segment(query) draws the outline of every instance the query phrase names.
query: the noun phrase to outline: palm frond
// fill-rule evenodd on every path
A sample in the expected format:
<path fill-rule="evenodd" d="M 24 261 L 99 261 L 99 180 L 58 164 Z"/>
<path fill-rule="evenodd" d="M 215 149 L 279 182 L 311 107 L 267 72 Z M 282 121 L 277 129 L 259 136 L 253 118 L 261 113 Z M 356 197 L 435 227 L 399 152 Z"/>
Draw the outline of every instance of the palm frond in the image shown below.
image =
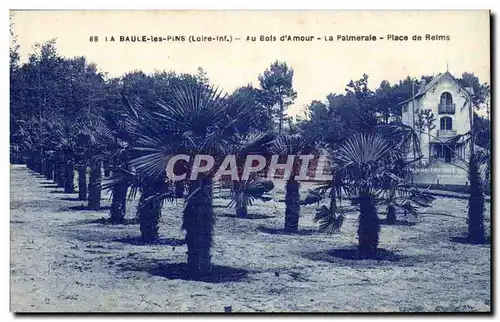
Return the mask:
<path fill-rule="evenodd" d="M 236 204 L 239 203 L 243 204 L 247 206 L 251 206 L 254 201 L 258 199 L 265 201 L 271 200 L 272 198 L 264 196 L 264 194 L 269 192 L 274 188 L 274 184 L 272 181 L 254 177 L 252 177 L 248 180 L 244 181 L 232 186 L 232 198 L 227 207 L 232 207 Z"/>
<path fill-rule="evenodd" d="M 347 140 L 338 150 L 338 159 L 342 161 L 345 164 L 350 164 L 354 163 L 359 166 L 366 165 L 380 161 L 390 150 L 390 145 L 385 141 L 383 137 L 379 135 L 367 134 L 356 134 Z"/>
<path fill-rule="evenodd" d="M 317 209 L 314 219 L 314 222 L 319 222 L 319 231 L 325 233 L 332 234 L 339 231 L 342 226 L 345 219 L 345 213 L 339 208 L 337 208 L 337 213 L 332 212 L 330 208 L 324 205 L 321 208 Z"/>
<path fill-rule="evenodd" d="M 332 187 L 329 184 L 328 187 L 322 186 L 321 189 L 309 189 L 308 191 L 308 195 L 302 200 L 300 202 L 301 205 L 307 205 L 316 204 L 320 202 L 320 201 L 324 199 L 327 188 L 328 189 Z"/>

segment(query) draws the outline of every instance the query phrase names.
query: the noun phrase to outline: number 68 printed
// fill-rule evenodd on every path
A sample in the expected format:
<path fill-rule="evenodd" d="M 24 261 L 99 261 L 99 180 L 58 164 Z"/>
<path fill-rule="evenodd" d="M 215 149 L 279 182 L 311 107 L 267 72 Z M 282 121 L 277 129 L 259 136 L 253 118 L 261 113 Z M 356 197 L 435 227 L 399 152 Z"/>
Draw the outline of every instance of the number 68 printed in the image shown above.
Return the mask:
<path fill-rule="evenodd" d="M 92 42 L 98 42 L 98 36 L 90 36 L 89 41 Z"/>

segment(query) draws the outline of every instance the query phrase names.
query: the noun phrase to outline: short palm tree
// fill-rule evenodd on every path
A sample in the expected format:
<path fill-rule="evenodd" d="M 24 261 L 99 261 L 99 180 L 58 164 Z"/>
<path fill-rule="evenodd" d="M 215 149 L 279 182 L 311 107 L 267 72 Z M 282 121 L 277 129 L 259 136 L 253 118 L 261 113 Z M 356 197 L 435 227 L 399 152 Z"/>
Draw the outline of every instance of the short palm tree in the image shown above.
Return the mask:
<path fill-rule="evenodd" d="M 47 180 L 53 180 L 54 178 L 54 151 L 51 150 L 45 151 L 45 176 Z"/>
<path fill-rule="evenodd" d="M 290 233 L 295 233 L 298 231 L 300 212 L 300 182 L 295 179 L 301 169 L 301 164 L 298 157 L 301 155 L 311 154 L 315 151 L 313 142 L 304 138 L 299 135 L 281 135 L 268 144 L 269 150 L 272 154 L 286 158 L 291 155 L 294 156 L 294 161 L 293 168 L 288 179 L 286 179 L 285 190 L 285 203 L 286 207 L 285 212 L 285 220 L 284 231 Z"/>
<path fill-rule="evenodd" d="M 468 240 L 472 243 L 482 243 L 486 242 L 486 235 L 484 223 L 484 205 L 485 201 L 484 194 L 484 187 L 485 183 L 489 178 L 491 171 L 491 150 L 479 147 L 475 143 L 481 132 L 474 132 L 474 126 L 471 121 L 471 131 L 467 133 L 458 135 L 449 139 L 443 143 L 449 146 L 453 146 L 459 142 L 468 145 L 468 158 L 463 157 L 453 149 L 449 148 L 450 152 L 458 159 L 462 162 L 465 167 L 456 163 L 454 165 L 466 171 L 469 179 L 470 186 L 469 190 L 467 223 L 468 227 Z M 432 136 L 432 138 L 440 141 L 440 138 Z"/>
<path fill-rule="evenodd" d="M 274 187 L 273 181 L 263 179 L 256 176 L 251 176 L 248 180 L 238 181 L 233 182 L 232 191 L 233 196 L 231 201 L 228 206 L 230 207 L 234 206 L 236 209 L 236 216 L 242 218 L 248 218 L 248 206 L 251 206 L 255 200 L 259 200 L 268 201 L 273 199 L 264 195 L 264 194 L 270 192 Z"/>
<path fill-rule="evenodd" d="M 410 188 L 407 183 L 407 179 L 402 174 L 407 173 L 405 168 L 410 164 L 405 159 L 407 150 L 400 148 L 402 145 L 391 143 L 380 134 L 355 134 L 339 147 L 336 157 L 339 163 L 343 178 L 342 190 L 352 199 L 354 204 L 358 205 L 360 211 L 358 231 L 358 253 L 361 258 L 376 258 L 380 228 L 380 220 L 377 214 L 376 205 L 383 200 L 388 190 L 394 189 L 396 194 L 408 194 Z"/>
<path fill-rule="evenodd" d="M 473 152 L 475 153 L 470 155 L 468 166 L 468 176 L 470 183 L 470 191 L 468 203 L 468 238 L 471 243 L 483 243 L 486 241 L 486 237 L 484 223 L 484 205 L 485 201 L 483 188 L 484 182 L 481 172 L 482 155 L 478 152 Z"/>
<path fill-rule="evenodd" d="M 274 188 L 273 181 L 262 178 L 263 170 L 259 173 L 250 173 L 248 179 L 242 177 L 247 158 L 250 154 L 257 154 L 265 158 L 268 154 L 266 150 L 267 146 L 273 138 L 272 133 L 256 132 L 236 137 L 236 141 L 231 145 L 229 150 L 231 154 L 235 156 L 236 165 L 238 170 L 238 176 L 239 180 L 231 180 L 231 186 L 232 199 L 228 206 L 236 208 L 236 216 L 243 218 L 248 217 L 248 208 L 255 200 L 259 199 L 265 201 L 272 199 L 263 195 L 269 192 Z"/>
<path fill-rule="evenodd" d="M 92 124 L 85 124 L 81 123 L 79 124 L 73 125 L 74 136 L 72 137 L 73 143 L 74 159 L 73 170 L 74 172 L 75 164 L 78 171 L 79 200 L 87 200 L 87 208 L 91 210 L 99 210 L 101 206 L 102 177 L 101 172 L 102 158 L 101 154 L 102 146 L 97 142 L 94 130 Z M 90 167 L 89 179 L 87 184 L 87 168 Z"/>
<path fill-rule="evenodd" d="M 65 193 L 74 193 L 74 174 L 77 155 L 77 147 L 78 127 L 68 122 L 50 123 L 47 121 L 45 125 L 46 129 L 54 147 L 54 152 L 58 157 L 57 170 L 58 185 L 64 187 Z"/>
<path fill-rule="evenodd" d="M 374 258 L 378 247 L 380 227 L 380 221 L 376 209 L 375 199 L 381 195 L 381 183 L 384 179 L 384 175 L 390 175 L 386 171 L 386 163 L 387 157 L 390 151 L 390 146 L 381 136 L 357 134 L 345 142 L 338 150 L 338 157 L 344 174 L 345 190 L 349 196 L 354 198 L 354 202 L 359 205 L 360 211 L 358 231 L 359 244 L 358 249 L 359 255 L 364 258 Z"/>
<path fill-rule="evenodd" d="M 102 189 L 111 191 L 110 222 L 114 224 L 122 224 L 125 220 L 128 188 L 135 183 L 136 177 L 135 171 L 130 165 L 131 154 L 130 147 L 130 136 L 126 133 L 122 115 L 114 115 L 110 113 L 103 113 L 103 118 L 93 121 L 92 131 L 98 144 L 101 148 L 98 156 L 103 162 L 107 164 L 107 170 L 113 173 L 104 181 Z M 131 192 L 133 197 L 135 191 L 134 188 Z M 124 100 L 126 105 L 130 104 Z M 139 187 L 136 183 L 135 188 Z"/>
<path fill-rule="evenodd" d="M 144 168 L 143 162 L 148 160 L 150 150 L 144 146 L 146 137 L 155 137 L 159 134 L 152 126 L 156 126 L 152 111 L 141 105 L 137 98 L 132 102 L 124 96 L 122 96 L 125 109 L 125 118 L 121 121 L 112 121 L 108 118 L 105 128 L 108 132 L 105 136 L 108 142 L 109 150 L 113 155 L 108 158 L 113 169 L 113 173 L 105 188 L 111 189 L 113 197 L 111 209 L 111 222 L 120 223 L 124 220 L 127 189 L 130 185 L 130 197 L 134 198 L 139 190 L 141 194 L 137 208 L 137 217 L 140 227 L 142 241 L 146 243 L 152 243 L 158 238 L 159 222 L 164 201 L 171 200 L 175 197 L 175 190 L 171 183 L 167 181 L 165 169 L 154 168 L 152 173 L 149 167 Z M 147 171 L 136 171 L 135 164 Z M 167 146 L 174 148 L 173 144 Z M 140 130 L 142 134 L 137 136 Z"/>
<path fill-rule="evenodd" d="M 20 145 L 21 150 L 22 150 L 27 158 L 27 168 L 33 171 L 41 172 L 42 168 L 43 152 L 43 147 L 46 142 L 47 144 L 47 139 L 42 130 L 44 126 L 43 121 L 33 116 L 30 120 L 20 120 L 16 122 L 17 130 L 13 137 Z"/>

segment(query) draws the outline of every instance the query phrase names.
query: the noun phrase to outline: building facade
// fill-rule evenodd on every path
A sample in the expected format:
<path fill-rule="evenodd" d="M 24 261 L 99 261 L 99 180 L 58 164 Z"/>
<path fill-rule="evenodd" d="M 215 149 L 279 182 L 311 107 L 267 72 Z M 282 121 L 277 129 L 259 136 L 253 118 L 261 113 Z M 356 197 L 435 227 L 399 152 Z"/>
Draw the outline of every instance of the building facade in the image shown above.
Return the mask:
<path fill-rule="evenodd" d="M 460 161 L 463 158 L 467 158 L 468 152 L 464 138 L 458 140 L 449 140 L 461 134 L 465 134 L 470 131 L 472 112 L 471 95 L 473 89 L 469 87 L 465 88 L 448 71 L 434 76 L 432 80 L 426 83 L 423 79 L 418 89 L 414 87 L 414 92 L 409 99 L 401 103 L 402 113 L 402 123 L 415 129 L 419 134 L 422 157 L 423 163 L 431 163 L 437 161 L 441 161 L 451 163 Z M 435 120 L 432 124 L 433 128 L 429 131 L 427 126 L 422 125 L 422 119 L 419 115 L 422 110 L 429 110 L 433 113 Z"/>

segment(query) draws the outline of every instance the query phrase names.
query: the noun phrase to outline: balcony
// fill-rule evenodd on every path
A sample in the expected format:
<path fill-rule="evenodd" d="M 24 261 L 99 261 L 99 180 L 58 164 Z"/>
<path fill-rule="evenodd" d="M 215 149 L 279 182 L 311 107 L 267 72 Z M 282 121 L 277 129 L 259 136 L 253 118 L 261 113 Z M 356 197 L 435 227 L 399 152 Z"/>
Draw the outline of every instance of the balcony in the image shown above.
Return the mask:
<path fill-rule="evenodd" d="M 455 104 L 438 104 L 438 114 L 455 114 Z"/>
<path fill-rule="evenodd" d="M 457 135 L 457 131 L 455 130 L 438 130 L 437 133 L 439 138 L 449 138 L 453 137 Z"/>

